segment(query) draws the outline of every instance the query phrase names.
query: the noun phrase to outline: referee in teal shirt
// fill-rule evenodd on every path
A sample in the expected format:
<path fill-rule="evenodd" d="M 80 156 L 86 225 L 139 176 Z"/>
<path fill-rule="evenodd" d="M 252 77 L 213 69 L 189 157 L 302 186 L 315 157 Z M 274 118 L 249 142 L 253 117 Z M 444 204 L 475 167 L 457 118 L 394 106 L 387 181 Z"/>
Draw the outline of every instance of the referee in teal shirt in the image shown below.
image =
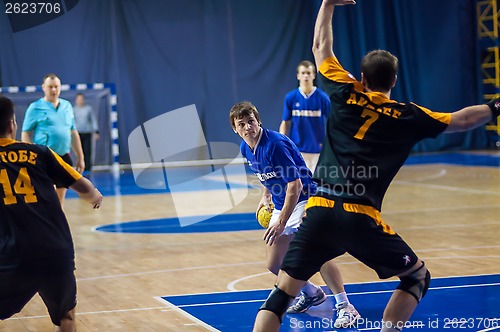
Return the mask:
<path fill-rule="evenodd" d="M 69 154 L 72 149 L 76 157 L 76 170 L 81 173 L 85 169 L 84 156 L 78 132 L 75 127 L 73 107 L 69 101 L 59 98 L 61 87 L 61 80 L 54 74 L 47 74 L 44 78 L 42 86 L 44 93 L 44 97 L 31 103 L 26 112 L 22 127 L 22 141 L 47 146 L 60 156 L 67 164 L 72 165 L 72 161 Z M 63 205 L 67 188 L 55 186 L 61 205 Z"/>

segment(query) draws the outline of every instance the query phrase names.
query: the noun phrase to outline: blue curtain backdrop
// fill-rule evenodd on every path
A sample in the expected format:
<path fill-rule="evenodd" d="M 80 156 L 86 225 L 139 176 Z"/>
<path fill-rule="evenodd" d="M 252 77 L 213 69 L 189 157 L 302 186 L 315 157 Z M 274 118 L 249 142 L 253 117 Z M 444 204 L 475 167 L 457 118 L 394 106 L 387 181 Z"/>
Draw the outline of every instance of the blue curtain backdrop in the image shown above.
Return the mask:
<path fill-rule="evenodd" d="M 120 163 L 129 163 L 127 141 L 129 133 L 146 121 L 166 112 L 191 104 L 196 105 L 208 141 L 240 142 L 228 124 L 228 111 L 235 102 L 249 99 L 260 109 L 265 127 L 277 130 L 280 122 L 284 94 L 297 86 L 295 67 L 301 59 L 312 59 L 311 48 L 315 16 L 320 4 L 319 0 L 192 0 L 188 1 L 114 0 L 80 0 L 71 10 L 57 18 L 40 25 L 14 33 L 6 13 L 0 12 L 0 86 L 39 85 L 45 73 L 54 72 L 60 76 L 63 83 L 112 82 L 117 86 L 121 154 Z M 384 47 L 400 58 L 400 73 L 392 98 L 401 101 L 412 101 L 436 111 L 450 112 L 481 100 L 474 0 L 359 0 L 356 6 L 337 8 L 334 21 L 335 52 L 345 67 L 358 77 L 360 59 L 368 50 Z M 484 148 L 487 144 L 485 130 L 480 128 L 470 133 L 447 135 L 420 143 L 415 151 Z"/>

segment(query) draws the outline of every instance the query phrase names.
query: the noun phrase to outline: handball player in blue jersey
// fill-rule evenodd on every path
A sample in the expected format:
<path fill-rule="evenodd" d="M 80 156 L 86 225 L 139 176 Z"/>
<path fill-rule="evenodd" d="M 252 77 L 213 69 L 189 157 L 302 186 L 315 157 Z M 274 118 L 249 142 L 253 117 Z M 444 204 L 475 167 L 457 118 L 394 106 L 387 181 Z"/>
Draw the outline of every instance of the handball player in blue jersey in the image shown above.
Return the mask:
<path fill-rule="evenodd" d="M 309 198 L 303 223 L 290 244 L 280 269 L 275 287 L 260 309 L 255 322 L 254 331 L 278 331 L 283 317 L 289 304 L 311 276 L 320 271 L 328 286 L 330 280 L 323 275 L 323 267 L 337 257 L 347 253 L 375 271 L 381 279 L 397 276 L 400 280 L 385 308 L 382 319 L 381 332 L 396 332 L 401 331 L 428 290 L 431 279 L 430 273 L 424 263 L 401 237 L 382 220 L 380 212 L 385 192 L 410 153 L 413 146 L 422 139 L 436 137 L 440 134 L 470 130 L 500 116 L 500 97 L 484 105 L 473 105 L 451 113 L 435 112 L 413 103 L 400 103 L 391 99 L 391 92 L 397 81 L 398 59 L 387 50 L 373 50 L 366 54 L 361 63 L 361 81 L 357 80 L 343 68 L 333 51 L 332 20 L 335 6 L 355 4 L 355 0 L 323 0 L 316 21 L 312 48 L 318 70 L 319 84 L 329 97 L 332 105 L 327 124 L 327 132 L 314 177 L 318 184 L 317 193 Z M 354 167 L 358 170 L 354 172 L 346 171 Z"/>
<path fill-rule="evenodd" d="M 316 184 L 312 179 L 312 173 L 307 167 L 298 149 L 292 141 L 284 135 L 277 132 L 262 128 L 259 113 L 255 106 L 249 102 L 240 102 L 232 107 L 230 114 L 230 122 L 233 129 L 243 140 L 240 147 L 241 153 L 247 160 L 250 167 L 264 186 L 264 192 L 256 211 L 265 206 L 268 210 L 271 202 L 275 205 L 269 225 L 264 235 L 264 239 L 266 243 L 267 267 L 273 274 L 277 275 L 288 247 L 302 221 L 304 211 L 308 198 L 316 192 Z M 335 263 L 325 264 L 324 271 L 328 279 L 332 280 L 331 287 L 338 305 L 349 306 L 353 311 L 354 315 L 338 317 L 335 323 L 335 327 L 343 327 L 350 324 L 360 316 L 349 302 L 345 291 L 340 273 Z M 288 308 L 288 313 L 299 313 L 304 312 L 309 308 L 325 301 L 326 296 L 320 287 L 314 285 L 308 281 L 302 289 L 301 295 L 297 303 Z"/>
<path fill-rule="evenodd" d="M 326 124 L 331 104 L 327 95 L 313 84 L 316 74 L 316 69 L 313 63 L 307 60 L 300 62 L 297 68 L 297 79 L 299 82 L 299 87 L 291 91 L 285 96 L 283 110 L 282 121 L 280 125 L 279 132 L 288 136 L 295 144 L 301 153 L 309 169 L 314 172 L 317 164 L 326 132 Z"/>

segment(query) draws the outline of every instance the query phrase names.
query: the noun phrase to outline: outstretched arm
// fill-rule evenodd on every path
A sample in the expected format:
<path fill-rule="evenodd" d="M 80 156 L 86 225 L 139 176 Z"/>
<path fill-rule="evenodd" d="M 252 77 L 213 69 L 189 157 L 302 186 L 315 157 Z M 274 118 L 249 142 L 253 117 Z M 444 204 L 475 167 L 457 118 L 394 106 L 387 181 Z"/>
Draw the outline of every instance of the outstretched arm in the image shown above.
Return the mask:
<path fill-rule="evenodd" d="M 344 5 L 353 4 L 357 3 L 353 0 L 323 0 L 316 19 L 312 51 L 314 55 L 317 69 L 322 64 L 324 60 L 334 55 L 333 50 L 333 37 L 332 22 L 334 7 Z"/>
<path fill-rule="evenodd" d="M 500 98 L 491 101 L 487 104 L 470 106 L 462 109 L 451 114 L 451 121 L 446 130 L 444 131 L 447 133 L 465 131 L 478 127 L 492 120 L 500 115 Z"/>

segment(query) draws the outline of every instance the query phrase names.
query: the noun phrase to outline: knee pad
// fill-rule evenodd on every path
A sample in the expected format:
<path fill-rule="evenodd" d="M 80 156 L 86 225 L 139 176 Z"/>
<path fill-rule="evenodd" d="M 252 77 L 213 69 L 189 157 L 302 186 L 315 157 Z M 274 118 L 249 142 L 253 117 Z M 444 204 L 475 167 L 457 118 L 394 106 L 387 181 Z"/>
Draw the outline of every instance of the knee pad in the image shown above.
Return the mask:
<path fill-rule="evenodd" d="M 424 263 L 422 261 L 422 266 L 408 275 L 400 277 L 401 281 L 397 288 L 410 294 L 415 297 L 418 303 L 424 297 L 429 287 L 430 283 L 431 276 Z"/>
<path fill-rule="evenodd" d="M 267 310 L 275 313 L 278 317 L 281 324 L 282 319 L 286 312 L 286 311 L 294 298 L 283 291 L 276 286 L 275 287 L 259 310 Z"/>

